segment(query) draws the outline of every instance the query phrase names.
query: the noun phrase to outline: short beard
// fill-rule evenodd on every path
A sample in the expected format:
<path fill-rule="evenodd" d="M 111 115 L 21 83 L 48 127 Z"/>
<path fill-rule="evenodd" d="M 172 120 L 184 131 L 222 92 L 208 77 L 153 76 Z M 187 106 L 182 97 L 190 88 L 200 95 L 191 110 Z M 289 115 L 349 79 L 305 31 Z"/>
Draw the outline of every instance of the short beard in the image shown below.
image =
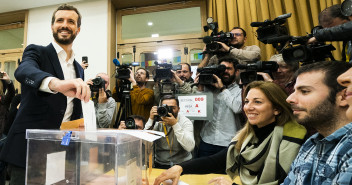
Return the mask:
<path fill-rule="evenodd" d="M 337 111 L 334 104 L 333 104 L 327 99 L 321 103 L 313 109 L 310 111 L 310 115 L 302 119 L 298 119 L 297 116 L 295 116 L 298 123 L 303 124 L 301 125 L 308 126 L 314 128 L 319 131 L 320 130 L 326 130 L 332 128 L 334 128 L 338 118 L 336 117 L 338 116 Z"/>
<path fill-rule="evenodd" d="M 227 79 L 226 80 L 222 78 L 221 79 L 224 85 L 227 86 L 233 83 L 235 79 L 235 77 L 237 76 L 233 75 L 231 76 Z"/>
<path fill-rule="evenodd" d="M 244 46 L 244 43 L 240 43 L 236 44 L 231 44 L 229 45 L 235 48 L 240 49 Z"/>
<path fill-rule="evenodd" d="M 138 84 L 136 85 L 140 87 L 146 85 L 147 82 L 143 82 L 137 81 L 136 83 Z"/>
<path fill-rule="evenodd" d="M 60 44 L 67 45 L 71 44 L 74 40 L 76 37 L 76 35 L 71 32 L 71 37 L 62 39 L 59 38 L 58 33 L 59 29 L 57 32 L 53 32 L 53 36 L 56 42 Z"/>

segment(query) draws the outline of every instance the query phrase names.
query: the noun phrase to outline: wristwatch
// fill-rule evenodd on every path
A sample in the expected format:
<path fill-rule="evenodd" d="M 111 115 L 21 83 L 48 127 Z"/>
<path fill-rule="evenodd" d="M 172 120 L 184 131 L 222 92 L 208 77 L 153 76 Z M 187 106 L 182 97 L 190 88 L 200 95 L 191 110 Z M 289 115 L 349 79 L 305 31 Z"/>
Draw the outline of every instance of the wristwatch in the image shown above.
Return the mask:
<path fill-rule="evenodd" d="M 232 46 L 230 46 L 228 52 L 229 54 L 231 50 L 235 48 Z"/>

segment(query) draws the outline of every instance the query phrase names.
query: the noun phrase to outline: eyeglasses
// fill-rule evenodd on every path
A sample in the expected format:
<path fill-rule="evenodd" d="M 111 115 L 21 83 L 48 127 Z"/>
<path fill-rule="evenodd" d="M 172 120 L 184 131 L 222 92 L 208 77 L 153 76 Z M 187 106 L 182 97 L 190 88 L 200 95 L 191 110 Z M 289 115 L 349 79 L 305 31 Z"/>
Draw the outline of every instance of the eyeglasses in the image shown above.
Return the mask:
<path fill-rule="evenodd" d="M 187 73 L 190 72 L 186 70 L 180 71 L 182 70 L 179 70 L 175 72 L 178 74 L 183 73 Z"/>
<path fill-rule="evenodd" d="M 233 35 L 238 37 L 244 35 L 241 33 L 233 33 L 235 34 Z"/>

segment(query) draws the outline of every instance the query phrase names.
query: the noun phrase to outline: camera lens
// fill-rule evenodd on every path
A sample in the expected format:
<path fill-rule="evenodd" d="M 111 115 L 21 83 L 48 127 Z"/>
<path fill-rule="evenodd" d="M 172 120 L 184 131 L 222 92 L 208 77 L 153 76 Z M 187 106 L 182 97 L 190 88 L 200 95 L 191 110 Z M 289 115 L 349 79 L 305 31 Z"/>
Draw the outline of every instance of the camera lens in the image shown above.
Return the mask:
<path fill-rule="evenodd" d="M 168 116 L 168 108 L 165 106 L 161 106 L 157 108 L 157 112 L 159 116 L 163 117 Z"/>
<path fill-rule="evenodd" d="M 130 117 L 128 117 L 125 122 L 126 128 L 129 129 L 136 129 L 136 127 L 134 119 Z"/>

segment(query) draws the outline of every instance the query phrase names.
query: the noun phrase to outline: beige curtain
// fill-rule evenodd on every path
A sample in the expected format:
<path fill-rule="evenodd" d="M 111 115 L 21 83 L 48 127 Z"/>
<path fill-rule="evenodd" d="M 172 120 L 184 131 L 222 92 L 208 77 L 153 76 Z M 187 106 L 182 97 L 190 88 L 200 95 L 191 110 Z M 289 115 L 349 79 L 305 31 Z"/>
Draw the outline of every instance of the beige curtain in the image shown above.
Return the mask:
<path fill-rule="evenodd" d="M 325 8 L 335 4 L 341 4 L 344 0 L 207 0 L 208 9 L 207 12 L 209 17 L 213 17 L 215 21 L 217 21 L 219 25 L 219 30 L 227 31 L 231 30 L 232 27 L 237 26 L 241 27 L 247 31 L 247 41 L 246 45 L 258 45 L 261 49 L 262 60 L 268 60 L 270 56 L 276 53 L 276 50 L 270 44 L 266 45 L 258 41 L 256 37 L 256 32 L 257 28 L 252 28 L 250 25 L 251 22 L 261 22 L 267 19 L 273 20 L 275 18 L 280 15 L 288 13 L 292 13 L 292 16 L 286 20 L 288 20 L 286 24 L 290 35 L 295 36 L 303 36 L 310 32 L 313 27 L 318 25 L 318 14 Z M 336 59 L 341 59 L 342 42 L 332 42 L 336 49 L 333 54 Z"/>

